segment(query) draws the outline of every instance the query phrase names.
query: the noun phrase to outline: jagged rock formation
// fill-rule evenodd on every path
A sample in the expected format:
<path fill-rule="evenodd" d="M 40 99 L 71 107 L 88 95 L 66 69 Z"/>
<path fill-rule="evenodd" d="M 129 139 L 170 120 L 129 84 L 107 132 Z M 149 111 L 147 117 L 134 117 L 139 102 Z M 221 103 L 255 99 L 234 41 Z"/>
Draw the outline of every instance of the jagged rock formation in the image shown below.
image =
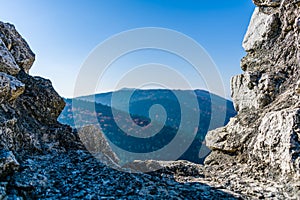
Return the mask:
<path fill-rule="evenodd" d="M 35 55 L 34 54 L 31 50 L 26 42 L 16 30 L 14 26 L 12 24 L 6 23 L 2 23 L 1 21 L 0 26 L 0 35 L 1 41 L 0 43 L 3 49 L 3 53 L 1 55 L 5 57 L 8 57 L 8 64 L 11 65 L 11 69 L 6 72 L 10 73 L 14 73 L 17 72 L 21 69 L 28 73 L 28 72 L 32 65 L 35 59 Z M 12 68 L 20 69 L 16 70 Z"/>
<path fill-rule="evenodd" d="M 174 173 L 166 170 L 163 175 L 155 174 L 130 173 L 131 169 L 122 169 L 117 165 L 118 159 L 111 150 L 102 133 L 93 126 L 81 128 L 78 132 L 56 121 L 65 104 L 63 100 L 54 90 L 50 81 L 39 77 L 33 77 L 28 74 L 30 68 L 34 60 L 34 55 L 25 41 L 11 24 L 0 22 L 0 200 L 5 199 L 83 199 L 118 198 L 142 199 L 157 198 L 173 198 L 234 199 L 242 195 L 202 183 L 195 183 L 179 182 L 174 179 Z M 91 148 L 89 153 L 83 146 L 88 143 Z M 95 139 L 101 141 L 96 143 L 101 145 L 93 145 Z M 80 141 L 79 136 L 83 142 Z"/>
<path fill-rule="evenodd" d="M 285 189 L 286 197 L 300 197 L 300 125 L 299 121 L 300 113 L 300 97 L 297 83 L 300 78 L 300 51 L 299 47 L 300 15 L 300 2 L 291 0 L 274 1 L 268 0 L 253 0 L 257 7 L 254 12 L 247 33 L 242 45 L 248 54 L 242 59 L 241 64 L 244 74 L 233 77 L 231 82 L 232 96 L 238 115 L 225 127 L 209 132 L 206 138 L 207 144 L 213 151 L 206 161 L 206 165 L 219 169 L 225 173 L 228 169 L 227 165 L 239 165 L 240 173 L 233 173 L 241 176 L 243 172 L 250 178 L 265 181 L 281 183 L 290 189 Z M 279 187 L 274 190 L 279 192 Z"/>
<path fill-rule="evenodd" d="M 134 161 L 121 170 L 115 163 L 117 159 L 105 141 L 100 141 L 101 146 L 93 146 L 93 138 L 106 139 L 93 127 L 87 127 L 78 131 L 84 142 L 90 143 L 96 156 L 106 162 L 106 166 L 90 154 L 83 146 L 76 131 L 67 126 L 59 124 L 56 120 L 65 103 L 53 88 L 49 80 L 27 74 L 34 60 L 34 55 L 23 38 L 18 34 L 13 25 L 0 22 L 0 199 L 98 199 L 102 197 L 108 198 L 141 199 L 168 198 L 191 199 L 250 199 L 255 198 L 300 199 L 300 105 L 299 60 L 300 2 L 295 0 L 254 0 L 256 8 L 243 44 L 248 55 L 242 59 L 241 65 L 245 73 L 232 78 L 232 95 L 238 115 L 225 127 L 209 132 L 206 138 L 206 143 L 213 151 L 206 160 L 204 166 L 182 161 L 173 162 L 151 161 Z M 145 174 L 138 172 L 153 167 L 160 170 Z M 108 166 L 114 164 L 114 170 Z"/>
<path fill-rule="evenodd" d="M 27 74 L 34 61 L 35 57 L 26 42 L 11 24 L 0 22 L 0 171 L 1 183 L 4 179 L 3 185 L 7 185 L 7 178 L 22 167 L 23 158 L 29 155 L 32 155 L 56 151 L 63 151 L 71 146 L 75 146 L 76 150 L 81 148 L 77 144 L 79 140 L 70 127 L 62 125 L 57 122 L 57 118 L 65 104 L 63 100 L 56 92 L 53 88 L 50 81 L 39 77 L 33 77 Z M 1 192 L 6 192 L 1 185 L 0 193 L 0 199 L 5 197 Z"/>
<path fill-rule="evenodd" d="M 64 101 L 56 92 L 53 88 L 50 81 L 39 77 L 32 77 L 27 74 L 34 60 L 34 55 L 25 41 L 18 33 L 15 29 L 13 25 L 0 22 L 0 43 L 2 46 L 0 67 L 0 89 L 1 93 L 0 124 L 1 122 L 0 146 L 3 151 L 12 151 L 20 156 L 29 151 L 36 152 L 42 152 L 50 150 L 47 143 L 52 145 L 53 141 L 62 141 L 61 138 L 66 137 L 73 137 L 69 127 L 59 124 L 56 119 L 65 105 Z M 63 133 L 71 133 L 65 135 Z"/>

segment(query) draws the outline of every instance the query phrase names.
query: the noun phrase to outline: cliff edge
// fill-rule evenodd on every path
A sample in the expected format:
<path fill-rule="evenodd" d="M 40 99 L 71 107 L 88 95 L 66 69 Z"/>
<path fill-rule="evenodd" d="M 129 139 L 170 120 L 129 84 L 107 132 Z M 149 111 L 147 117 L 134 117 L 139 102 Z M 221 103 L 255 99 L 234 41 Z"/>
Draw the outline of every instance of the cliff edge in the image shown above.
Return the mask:
<path fill-rule="evenodd" d="M 253 0 L 257 7 L 254 12 L 247 32 L 243 42 L 243 46 L 247 54 L 241 61 L 241 67 L 244 73 L 233 77 L 231 81 L 232 96 L 238 115 L 230 120 L 229 124 L 225 127 L 209 132 L 206 138 L 207 145 L 213 150 L 210 156 L 206 159 L 205 164 L 219 169 L 225 173 L 227 166 L 238 165 L 237 170 L 251 178 L 266 182 L 283 183 L 296 197 L 300 198 L 300 87 L 299 83 L 300 77 L 300 51 L 299 47 L 300 41 L 299 33 L 300 29 L 300 1 L 288 0 Z"/>

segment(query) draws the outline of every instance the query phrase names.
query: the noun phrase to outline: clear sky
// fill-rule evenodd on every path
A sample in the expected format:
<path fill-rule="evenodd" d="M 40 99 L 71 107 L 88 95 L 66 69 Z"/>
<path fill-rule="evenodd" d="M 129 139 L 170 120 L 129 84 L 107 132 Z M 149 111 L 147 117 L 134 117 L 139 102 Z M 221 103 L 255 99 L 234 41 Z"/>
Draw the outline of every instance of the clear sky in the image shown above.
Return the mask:
<path fill-rule="evenodd" d="M 101 42 L 115 34 L 131 29 L 145 27 L 161 27 L 176 30 L 192 38 L 205 48 L 216 64 L 223 78 L 227 96 L 230 94 L 229 86 L 230 77 L 240 73 L 240 59 L 246 54 L 241 46 L 254 6 L 251 0 L 217 0 L 213 1 L 205 0 L 82 0 L 0 0 L 2 7 L 0 15 L 0 21 L 13 23 L 36 54 L 36 61 L 31 69 L 30 74 L 49 78 L 60 95 L 67 97 L 73 97 L 74 85 L 81 66 L 91 51 Z M 161 59 L 156 53 L 151 53 L 153 59 Z M 105 90 L 111 90 L 110 84 L 106 84 Z M 133 59 L 140 59 L 136 55 Z"/>

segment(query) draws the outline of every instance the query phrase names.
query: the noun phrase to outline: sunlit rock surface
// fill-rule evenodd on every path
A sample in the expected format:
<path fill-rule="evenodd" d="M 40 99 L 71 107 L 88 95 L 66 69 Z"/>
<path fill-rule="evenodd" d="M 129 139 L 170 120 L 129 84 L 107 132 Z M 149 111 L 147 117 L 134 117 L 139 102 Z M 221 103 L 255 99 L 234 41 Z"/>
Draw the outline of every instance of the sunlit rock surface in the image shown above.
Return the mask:
<path fill-rule="evenodd" d="M 63 100 L 54 90 L 49 80 L 27 74 L 34 60 L 34 55 L 25 41 L 12 25 L 0 22 L 0 149 L 0 199 L 98 199 L 102 197 L 124 199 L 296 199 L 300 197 L 300 129 L 299 60 L 300 2 L 292 0 L 279 1 L 271 0 L 253 0 L 258 7 L 254 12 L 243 45 L 247 54 L 240 63 L 245 74 L 235 76 L 231 82 L 232 96 L 238 115 L 230 120 L 227 126 L 209 132 L 206 138 L 206 145 L 212 149 L 212 153 L 206 158 L 204 166 L 184 161 L 169 162 L 165 161 L 135 161 L 122 166 L 113 165 L 118 160 L 100 131 L 90 126 L 77 131 L 58 123 L 56 119 L 64 106 Z M 91 153 L 84 147 L 84 141 L 91 145 Z M 148 173 L 140 173 L 148 168 L 158 170 Z M 93 145 L 94 139 L 100 139 L 100 146 Z M 79 135 L 84 139 L 82 144 Z"/>
<path fill-rule="evenodd" d="M 247 55 L 242 60 L 240 64 L 245 73 L 233 77 L 231 82 L 232 96 L 238 115 L 229 122 L 227 126 L 208 133 L 206 138 L 207 144 L 213 151 L 205 162 L 207 167 L 209 166 L 224 174 L 232 173 L 228 179 L 232 176 L 241 177 L 248 185 L 250 191 L 252 183 L 248 180 L 253 179 L 259 182 L 257 190 L 261 193 L 261 197 L 278 197 L 296 199 L 300 197 L 300 127 L 299 116 L 300 100 L 298 83 L 300 79 L 299 58 L 300 2 L 291 0 L 281 1 L 258 1 L 253 2 L 258 6 L 255 10 L 243 43 Z M 242 190 L 237 182 L 231 180 L 229 186 Z M 231 164 L 235 166 L 236 170 L 232 172 Z"/>

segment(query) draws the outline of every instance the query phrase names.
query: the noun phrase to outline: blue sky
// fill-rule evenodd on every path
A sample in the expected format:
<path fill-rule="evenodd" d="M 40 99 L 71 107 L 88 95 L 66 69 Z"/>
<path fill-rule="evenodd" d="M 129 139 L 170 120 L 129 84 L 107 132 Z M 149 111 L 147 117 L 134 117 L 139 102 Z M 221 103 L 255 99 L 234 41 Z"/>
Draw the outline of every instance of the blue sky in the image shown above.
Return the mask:
<path fill-rule="evenodd" d="M 100 43 L 113 35 L 133 28 L 150 27 L 161 27 L 176 30 L 192 38 L 205 48 L 216 64 L 222 76 L 225 85 L 227 97 L 230 93 L 229 82 L 231 76 L 241 73 L 240 66 L 240 59 L 246 54 L 241 46 L 254 6 L 251 0 L 235 0 L 225 1 L 217 0 L 213 1 L 189 0 L 92 0 L 14 0 L 10 1 L 0 0 L 2 7 L 0 15 L 0 21 L 13 23 L 21 34 L 25 38 L 36 55 L 36 61 L 31 69 L 29 74 L 50 78 L 57 92 L 65 97 L 73 97 L 74 84 L 82 64 L 92 50 Z M 104 90 L 112 90 L 108 82 Z M 159 57 L 155 53 L 150 55 L 154 59 Z M 136 55 L 134 59 L 140 59 Z"/>

